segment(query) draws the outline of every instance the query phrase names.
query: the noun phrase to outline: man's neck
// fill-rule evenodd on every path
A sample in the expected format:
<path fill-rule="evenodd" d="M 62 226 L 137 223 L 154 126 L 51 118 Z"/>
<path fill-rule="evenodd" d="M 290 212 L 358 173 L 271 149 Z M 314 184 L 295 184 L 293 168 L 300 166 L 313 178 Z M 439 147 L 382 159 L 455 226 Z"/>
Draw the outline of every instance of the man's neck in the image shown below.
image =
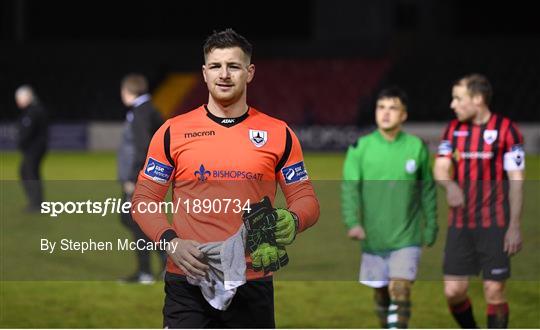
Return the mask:
<path fill-rule="evenodd" d="M 487 108 L 482 108 L 478 113 L 472 120 L 473 124 L 477 125 L 481 125 L 485 124 L 489 121 L 491 114 L 490 110 L 486 107 Z"/>
<path fill-rule="evenodd" d="M 150 94 L 146 94 L 148 93 L 137 96 L 133 99 L 130 105 L 132 107 L 137 107 L 146 102 L 150 100 L 151 98 Z"/>
<path fill-rule="evenodd" d="M 230 105 L 223 105 L 215 101 L 210 97 L 207 107 L 210 112 L 214 115 L 221 118 L 236 118 L 241 116 L 245 113 L 248 108 L 244 98 Z"/>
<path fill-rule="evenodd" d="M 397 127 L 391 130 L 384 130 L 379 128 L 378 130 L 385 140 L 392 142 L 394 141 L 401 130 L 401 127 Z"/>

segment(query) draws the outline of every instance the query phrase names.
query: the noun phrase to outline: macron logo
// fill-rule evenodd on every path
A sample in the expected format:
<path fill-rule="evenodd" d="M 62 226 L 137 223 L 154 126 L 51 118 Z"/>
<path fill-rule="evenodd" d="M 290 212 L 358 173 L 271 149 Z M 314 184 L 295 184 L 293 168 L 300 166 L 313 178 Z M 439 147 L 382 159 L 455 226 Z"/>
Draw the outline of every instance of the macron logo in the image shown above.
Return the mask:
<path fill-rule="evenodd" d="M 221 123 L 224 124 L 231 124 L 235 122 L 235 119 L 227 118 L 226 119 L 222 119 Z"/>
<path fill-rule="evenodd" d="M 211 130 L 212 131 L 205 131 L 189 132 L 184 134 L 184 138 L 192 138 L 206 136 L 214 136 L 216 135 L 215 131 Z"/>

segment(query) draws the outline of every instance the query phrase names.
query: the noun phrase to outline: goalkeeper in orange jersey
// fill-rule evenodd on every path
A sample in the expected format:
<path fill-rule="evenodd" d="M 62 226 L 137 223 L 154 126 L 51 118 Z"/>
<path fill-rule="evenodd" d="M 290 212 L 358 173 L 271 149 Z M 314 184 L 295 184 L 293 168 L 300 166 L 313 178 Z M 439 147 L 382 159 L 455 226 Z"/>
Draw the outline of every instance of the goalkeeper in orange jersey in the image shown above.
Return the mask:
<path fill-rule="evenodd" d="M 297 234 L 312 226 L 319 217 L 319 205 L 307 174 L 299 141 L 285 122 L 266 115 L 246 104 L 247 85 L 254 77 L 255 67 L 251 62 L 252 46 L 246 39 L 230 29 L 209 35 L 204 46 L 204 64 L 201 70 L 209 91 L 208 103 L 187 113 L 168 120 L 155 134 L 150 145 L 145 166 L 140 173 L 133 199 L 134 218 L 148 237 L 155 241 L 162 240 L 179 244 L 177 250 L 169 250 L 165 286 L 164 327 L 198 327 L 275 328 L 272 275 L 268 272 L 278 256 L 277 248 L 266 245 L 248 252 L 245 261 L 248 266 L 246 273 L 247 283 L 239 287 L 227 310 L 217 310 L 205 301 L 199 288 L 188 283 L 185 278 L 203 278 L 209 269 L 208 260 L 200 248 L 201 244 L 227 240 L 239 230 L 243 223 L 242 216 L 249 207 L 267 196 L 271 205 L 276 195 L 278 183 L 286 198 L 287 209 L 270 210 L 276 216 L 272 237 L 280 248 L 292 243 Z M 183 208 L 175 213 L 171 225 L 164 214 L 152 214 L 137 212 L 138 204 L 163 201 L 171 185 L 174 199 Z"/>

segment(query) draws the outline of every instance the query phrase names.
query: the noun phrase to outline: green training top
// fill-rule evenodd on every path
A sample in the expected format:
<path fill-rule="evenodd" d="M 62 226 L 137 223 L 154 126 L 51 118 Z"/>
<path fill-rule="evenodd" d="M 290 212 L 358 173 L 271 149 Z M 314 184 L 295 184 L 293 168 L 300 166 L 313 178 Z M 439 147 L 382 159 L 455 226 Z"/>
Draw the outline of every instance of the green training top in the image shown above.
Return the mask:
<path fill-rule="evenodd" d="M 343 170 L 342 197 L 342 206 L 343 220 L 349 229 L 359 224 L 365 229 L 366 239 L 362 241 L 362 250 L 369 253 L 381 254 L 408 246 L 420 246 L 424 243 L 422 233 L 436 235 L 438 229 L 436 211 L 436 193 L 429 162 L 429 153 L 426 146 L 420 138 L 403 132 L 398 133 L 394 141 L 388 141 L 377 130 L 361 138 L 348 149 Z"/>

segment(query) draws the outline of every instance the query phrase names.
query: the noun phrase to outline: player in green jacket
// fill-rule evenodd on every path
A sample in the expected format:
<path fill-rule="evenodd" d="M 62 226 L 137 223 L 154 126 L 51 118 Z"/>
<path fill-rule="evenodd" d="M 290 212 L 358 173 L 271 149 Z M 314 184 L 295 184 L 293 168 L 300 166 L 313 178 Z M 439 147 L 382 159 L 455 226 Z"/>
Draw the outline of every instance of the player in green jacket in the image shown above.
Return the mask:
<path fill-rule="evenodd" d="M 342 207 L 343 219 L 348 229 L 348 237 L 362 241 L 362 259 L 360 271 L 360 282 L 375 289 L 376 310 L 382 327 L 397 328 L 406 327 L 410 316 L 410 291 L 416 276 L 422 245 L 432 246 L 436 239 L 438 229 L 436 211 L 436 193 L 429 163 L 429 152 L 422 140 L 401 130 L 402 123 L 407 119 L 407 96 L 398 86 L 383 90 L 377 97 L 376 116 L 377 130 L 361 138 L 348 149 L 343 171 L 342 196 Z"/>

